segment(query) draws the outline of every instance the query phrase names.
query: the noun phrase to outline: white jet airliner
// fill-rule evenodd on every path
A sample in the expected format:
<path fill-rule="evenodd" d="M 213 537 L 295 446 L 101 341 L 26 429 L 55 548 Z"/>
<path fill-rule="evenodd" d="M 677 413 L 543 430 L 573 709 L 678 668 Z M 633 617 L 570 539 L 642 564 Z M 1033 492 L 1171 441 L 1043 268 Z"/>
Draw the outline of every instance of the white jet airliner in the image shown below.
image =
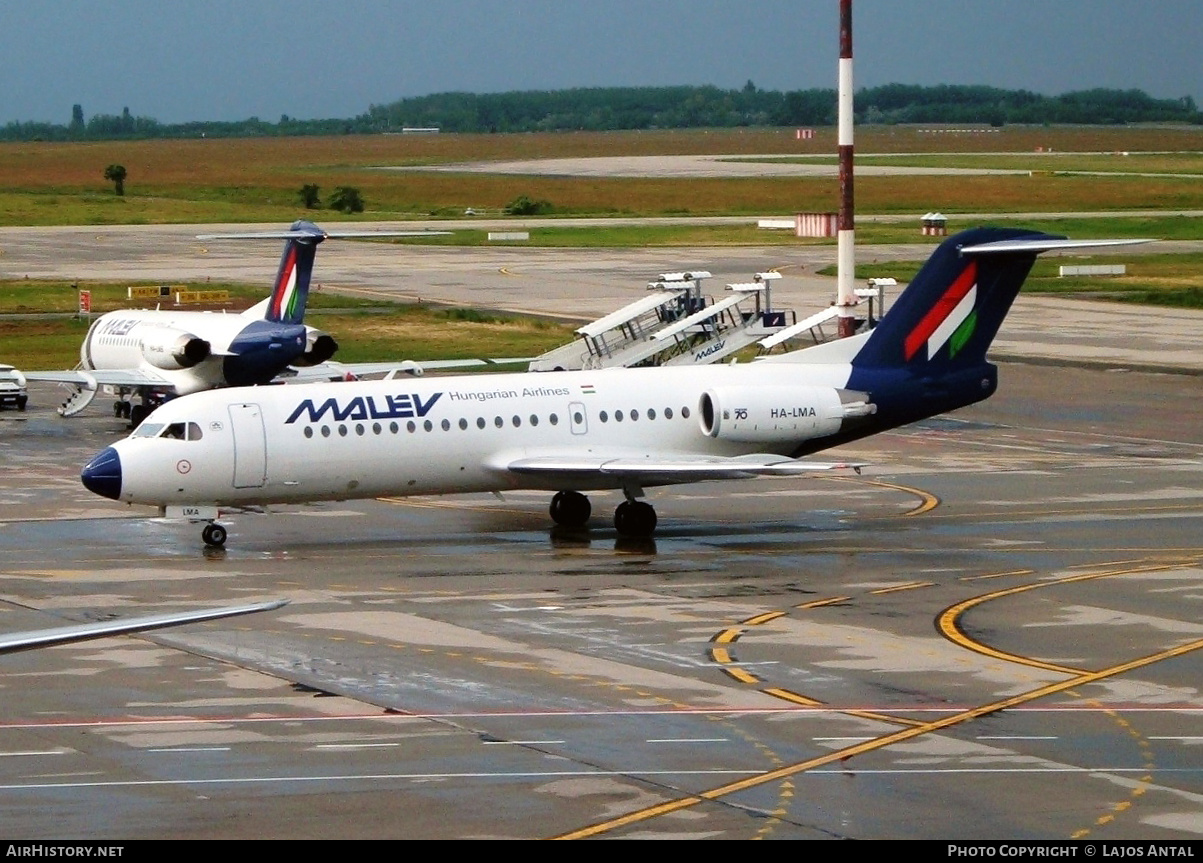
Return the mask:
<path fill-rule="evenodd" d="M 626 498 L 614 515 L 619 534 L 650 535 L 657 515 L 641 498 L 648 487 L 708 480 L 796 475 L 853 464 L 799 460 L 809 454 L 981 401 L 996 391 L 997 371 L 985 354 L 1039 252 L 1138 241 L 1075 241 L 1020 229 L 980 228 L 944 240 L 877 327 L 866 333 L 746 364 L 485 375 L 219 390 L 172 400 L 126 438 L 103 450 L 84 467 L 80 479 L 89 490 L 121 502 L 159 506 L 162 515 L 208 522 L 202 536 L 207 545 L 222 546 L 228 531 L 216 521 L 220 510 L 273 504 L 392 496 L 537 489 L 553 492 L 550 515 L 560 525 L 583 526 L 591 513 L 585 491 L 621 488 Z"/>
<path fill-rule="evenodd" d="M 485 361 L 406 362 L 324 366 L 338 348 L 333 337 L 303 323 L 317 245 L 327 238 L 355 238 L 421 236 L 449 233 L 430 231 L 326 231 L 303 219 L 284 231 L 200 235 L 198 239 L 284 239 L 285 245 L 271 295 L 241 314 L 156 309 L 113 311 L 96 318 L 80 347 L 81 362 L 75 370 L 27 372 L 26 379 L 73 384 L 77 389 L 58 410 L 65 417 L 81 412 L 92 400 L 100 386 L 115 391 L 114 415 L 128 417 L 134 427 L 166 399 L 219 387 L 267 384 L 280 376 L 326 378 L 396 369 L 420 373 L 421 369 L 484 365 Z M 139 405 L 130 403 L 133 396 L 140 398 Z"/>

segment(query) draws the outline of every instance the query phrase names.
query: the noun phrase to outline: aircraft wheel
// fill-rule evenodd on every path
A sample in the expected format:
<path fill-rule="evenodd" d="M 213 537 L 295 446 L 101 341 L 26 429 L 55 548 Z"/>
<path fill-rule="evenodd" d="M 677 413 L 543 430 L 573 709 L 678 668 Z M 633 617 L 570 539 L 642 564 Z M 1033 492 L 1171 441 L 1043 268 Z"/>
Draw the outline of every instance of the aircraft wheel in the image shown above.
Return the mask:
<path fill-rule="evenodd" d="M 121 400 L 115 400 L 113 404 L 113 416 L 116 418 L 122 418 L 125 414 L 125 407 L 127 403 Z"/>
<path fill-rule="evenodd" d="M 583 494 L 573 491 L 562 491 L 555 494 L 552 499 L 549 510 L 551 518 L 558 524 L 568 527 L 582 527 L 588 520 L 591 513 L 591 505 L 589 499 Z"/>
<path fill-rule="evenodd" d="M 227 539 L 227 529 L 222 525 L 215 523 L 209 523 L 202 529 L 202 538 L 206 545 L 218 548 L 223 547 Z"/>
<path fill-rule="evenodd" d="M 625 501 L 616 508 L 614 523 L 619 535 L 634 537 L 646 537 L 652 535 L 656 527 L 657 517 L 654 509 L 650 504 L 640 501 Z"/>
<path fill-rule="evenodd" d="M 144 405 L 131 405 L 129 412 L 130 426 L 137 427 L 146 417 L 151 411 Z"/>

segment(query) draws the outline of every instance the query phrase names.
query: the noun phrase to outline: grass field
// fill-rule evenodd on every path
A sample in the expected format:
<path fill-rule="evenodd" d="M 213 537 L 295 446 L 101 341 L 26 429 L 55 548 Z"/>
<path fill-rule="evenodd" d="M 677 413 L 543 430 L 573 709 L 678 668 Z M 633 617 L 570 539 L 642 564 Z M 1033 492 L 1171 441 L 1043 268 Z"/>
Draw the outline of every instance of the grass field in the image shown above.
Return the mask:
<path fill-rule="evenodd" d="M 723 178 L 659 179 L 550 177 L 373 170 L 378 167 L 563 156 L 712 154 L 828 157 L 835 152 L 834 129 L 820 128 L 814 139 L 797 140 L 792 129 L 496 135 L 401 135 L 315 138 L 148 141 L 65 144 L 0 144 L 0 225 L 120 224 L 291 221 L 301 214 L 297 193 L 303 184 L 316 183 L 327 196 L 340 184 L 360 188 L 368 207 L 355 218 L 324 209 L 306 213 L 327 221 L 461 217 L 467 208 L 495 214 L 520 195 L 551 202 L 559 215 L 765 215 L 836 209 L 839 183 L 833 178 Z M 868 163 L 932 164 L 933 160 L 957 165 L 1017 167 L 1035 172 L 1032 176 L 948 177 L 856 177 L 857 208 L 863 213 L 1087 211 L 1133 209 L 1203 209 L 1203 129 L 1193 127 L 1073 128 L 1017 127 L 941 133 L 914 127 L 866 127 L 857 131 L 857 154 Z M 114 161 L 127 167 L 126 196 L 118 198 L 101 174 Z M 1184 176 L 1118 176 L 1116 170 L 1143 171 Z M 1063 172 L 1104 170 L 1112 176 L 1085 176 Z"/>

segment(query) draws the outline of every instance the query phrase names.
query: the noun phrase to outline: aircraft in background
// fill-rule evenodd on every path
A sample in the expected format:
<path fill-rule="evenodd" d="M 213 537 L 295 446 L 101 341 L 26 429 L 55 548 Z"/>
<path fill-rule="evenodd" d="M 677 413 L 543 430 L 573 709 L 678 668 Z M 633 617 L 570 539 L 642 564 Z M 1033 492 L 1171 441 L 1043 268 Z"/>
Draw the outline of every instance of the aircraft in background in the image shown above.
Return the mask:
<path fill-rule="evenodd" d="M 126 438 L 103 450 L 81 470 L 82 483 L 94 493 L 126 503 L 156 505 L 164 516 L 207 522 L 201 537 L 209 545 L 222 546 L 228 530 L 216 521 L 221 510 L 313 501 L 530 489 L 553 491 L 549 514 L 560 526 L 584 526 L 592 510 L 584 491 L 620 488 L 625 496 L 613 519 L 620 535 L 649 536 L 657 526 L 654 508 L 641 499 L 648 487 L 712 480 L 795 475 L 855 465 L 842 461 L 816 463 L 799 458 L 984 400 L 996 390 L 997 368 L 986 360 L 986 351 L 1040 252 L 1135 242 L 1131 240 L 1077 241 L 1021 229 L 981 228 L 944 240 L 874 330 L 746 364 L 615 369 L 359 382 L 213 391 L 181 398 L 164 406 Z"/>
<path fill-rule="evenodd" d="M 26 379 L 74 385 L 75 390 L 58 410 L 64 416 L 76 415 L 90 404 L 100 387 L 115 392 L 114 415 L 127 417 L 133 427 L 167 399 L 214 388 L 266 384 L 282 379 L 329 379 L 397 369 L 419 375 L 423 368 L 455 368 L 488 363 L 482 360 L 325 365 L 338 349 L 333 337 L 303 323 L 317 245 L 326 239 L 441 235 L 449 232 L 422 231 L 386 232 L 345 231 L 329 232 L 301 219 L 284 231 L 253 232 L 199 235 L 197 239 L 285 239 L 285 245 L 271 295 L 241 314 L 169 310 L 120 310 L 101 315 L 91 326 L 81 346 L 81 362 L 75 370 L 27 372 Z"/>
<path fill-rule="evenodd" d="M 276 609 L 288 604 L 288 600 L 275 600 L 266 602 L 186 612 L 151 615 L 0 635 L 0 654 L 10 653 L 142 631 L 172 627 L 192 623 L 243 615 Z"/>

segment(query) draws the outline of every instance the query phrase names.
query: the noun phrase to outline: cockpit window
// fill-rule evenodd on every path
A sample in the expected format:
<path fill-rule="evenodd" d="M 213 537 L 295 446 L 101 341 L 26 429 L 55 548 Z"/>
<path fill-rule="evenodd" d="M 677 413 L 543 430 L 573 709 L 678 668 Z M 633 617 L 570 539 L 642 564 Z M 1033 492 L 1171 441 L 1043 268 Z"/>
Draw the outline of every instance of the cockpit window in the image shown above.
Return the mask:
<path fill-rule="evenodd" d="M 191 441 L 200 440 L 203 434 L 199 425 L 195 422 L 177 422 L 166 426 L 163 430 L 160 436 L 164 438 Z"/>
<path fill-rule="evenodd" d="M 158 435 L 164 427 L 164 424 L 160 423 L 143 422 L 135 429 L 131 436 L 134 437 L 153 437 Z"/>

